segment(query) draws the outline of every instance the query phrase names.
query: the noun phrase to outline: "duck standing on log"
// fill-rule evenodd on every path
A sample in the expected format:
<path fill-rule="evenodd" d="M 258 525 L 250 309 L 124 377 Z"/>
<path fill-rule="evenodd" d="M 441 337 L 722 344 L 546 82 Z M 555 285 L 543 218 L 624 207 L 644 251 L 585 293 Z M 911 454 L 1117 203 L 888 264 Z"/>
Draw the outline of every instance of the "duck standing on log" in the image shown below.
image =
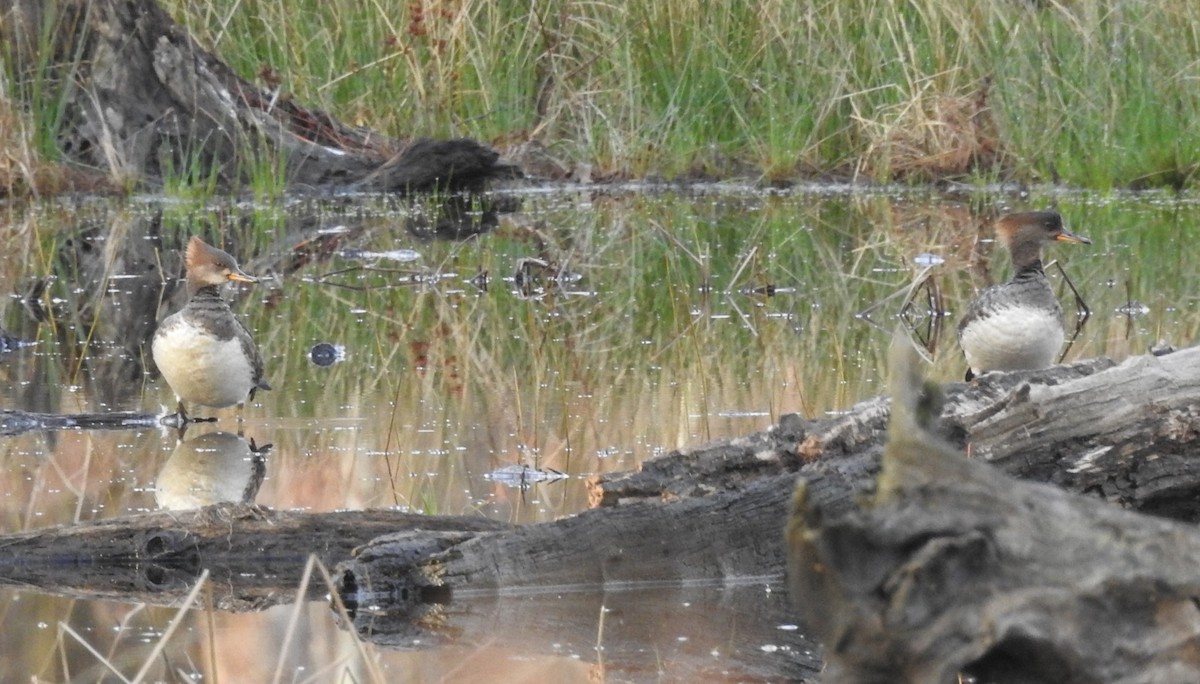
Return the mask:
<path fill-rule="evenodd" d="M 263 361 L 257 346 L 246 327 L 234 314 L 221 294 L 220 287 L 230 281 L 256 283 L 257 279 L 243 272 L 233 257 L 193 236 L 185 251 L 186 279 L 188 301 L 182 309 L 163 320 L 155 333 L 152 344 L 152 356 L 164 378 L 177 396 L 180 419 L 186 423 L 185 401 L 212 408 L 222 408 L 237 405 L 240 419 L 242 406 L 259 390 L 271 390 L 264 378 Z"/>
<path fill-rule="evenodd" d="M 1090 244 L 1092 240 L 1065 229 L 1061 215 L 1052 211 L 1033 211 L 1005 215 L 996 222 L 997 236 L 1009 253 L 1013 264 L 1013 274 L 1010 281 L 986 288 L 970 305 L 957 327 L 957 337 L 968 362 L 967 381 L 984 372 L 1043 368 L 1052 365 L 1065 339 L 1062 308 L 1045 274 L 1041 257 L 1042 244 L 1053 241 Z"/>

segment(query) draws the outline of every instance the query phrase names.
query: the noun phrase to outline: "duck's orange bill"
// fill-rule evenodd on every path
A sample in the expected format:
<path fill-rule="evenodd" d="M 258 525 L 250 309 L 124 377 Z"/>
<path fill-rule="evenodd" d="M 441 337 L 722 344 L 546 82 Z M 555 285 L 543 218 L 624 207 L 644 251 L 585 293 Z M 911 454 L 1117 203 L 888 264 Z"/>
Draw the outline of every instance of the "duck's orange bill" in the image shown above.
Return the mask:
<path fill-rule="evenodd" d="M 1072 243 L 1088 244 L 1092 244 L 1092 242 L 1089 238 L 1071 232 L 1064 229 L 1064 231 L 1055 236 L 1055 240 Z"/>

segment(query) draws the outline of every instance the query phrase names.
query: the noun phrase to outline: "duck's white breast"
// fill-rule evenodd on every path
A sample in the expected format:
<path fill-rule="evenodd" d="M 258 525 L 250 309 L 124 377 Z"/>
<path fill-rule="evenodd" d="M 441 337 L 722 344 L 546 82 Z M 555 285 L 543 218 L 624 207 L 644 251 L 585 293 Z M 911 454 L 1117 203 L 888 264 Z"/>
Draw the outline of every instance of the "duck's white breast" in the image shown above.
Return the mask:
<path fill-rule="evenodd" d="M 1047 367 L 1053 364 L 1062 346 L 1065 337 L 1059 312 L 1035 307 L 1012 306 L 997 308 L 973 320 L 959 332 L 959 340 L 969 365 L 975 371 L 1035 369 Z"/>
<path fill-rule="evenodd" d="M 254 384 L 251 360 L 246 357 L 240 341 L 235 338 L 222 340 L 200 328 L 188 325 L 172 316 L 165 320 L 153 339 L 152 352 L 155 362 L 164 378 L 179 398 L 186 402 L 217 408 L 232 406 L 246 401 Z"/>

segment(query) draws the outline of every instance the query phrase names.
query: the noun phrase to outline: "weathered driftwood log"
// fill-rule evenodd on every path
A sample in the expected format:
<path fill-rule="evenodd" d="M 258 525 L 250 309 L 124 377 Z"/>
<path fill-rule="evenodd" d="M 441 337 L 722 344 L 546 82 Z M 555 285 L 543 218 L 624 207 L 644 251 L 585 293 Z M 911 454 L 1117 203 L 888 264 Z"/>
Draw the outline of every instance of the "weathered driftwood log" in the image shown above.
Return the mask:
<path fill-rule="evenodd" d="M 396 140 L 369 130 L 348 126 L 319 111 L 303 107 L 285 95 L 250 84 L 201 47 L 153 0 L 16 0 L 5 5 L 0 22 L 6 53 L 14 56 L 20 80 L 42 82 L 28 92 L 50 93 L 51 84 L 63 89 L 63 116 L 56 136 L 66 158 L 105 171 L 119 179 L 156 186 L 169 176 L 207 182 L 213 178 L 228 187 L 241 187 L 259 170 L 280 166 L 290 188 L 356 188 L 381 191 L 413 191 L 439 188 L 479 190 L 490 179 L 520 175 L 515 168 L 500 161 L 497 152 L 472 140 Z"/>
<path fill-rule="evenodd" d="M 191 588 L 204 568 L 210 570 L 217 607 L 233 610 L 256 609 L 293 600 L 308 556 L 313 553 L 330 568 L 367 540 L 401 529 L 425 529 L 433 533 L 451 529 L 477 533 L 508 528 L 506 524 L 476 517 L 434 517 L 384 510 L 326 513 L 282 512 L 253 506 L 219 505 L 194 511 L 139 514 L 101 521 L 54 527 L 0 536 L 0 584 L 35 587 L 47 592 L 92 598 L 106 598 L 161 604 L 177 603 Z M 328 592 L 323 586 L 310 586 L 312 598 Z"/>
<path fill-rule="evenodd" d="M 1169 354 L 1132 357 L 1119 365 L 1102 358 L 1037 371 L 986 375 L 969 384 L 957 383 L 945 387 L 947 401 L 938 430 L 952 445 L 1023 479 L 1052 482 L 1070 491 L 1092 493 L 1125 506 L 1187 520 L 1200 520 L 1200 462 L 1188 457 L 1200 447 L 1200 348 L 1190 348 Z M 870 490 L 883 445 L 890 402 L 886 396 L 864 401 L 839 418 L 806 422 L 787 415 L 776 429 L 798 441 L 771 446 L 762 436 L 682 451 L 645 463 L 639 471 L 607 475 L 593 482 L 593 501 L 608 504 L 647 498 L 667 500 L 733 488 L 750 479 L 792 470 L 800 462 L 799 473 L 810 480 L 810 491 L 833 502 L 847 502 L 851 493 Z"/>
<path fill-rule="evenodd" d="M 612 509 L 592 510 L 551 523 L 520 527 L 495 534 L 406 532 L 380 537 L 358 551 L 353 562 L 343 566 L 342 581 L 348 592 L 387 596 L 450 595 L 448 590 L 490 592 L 561 586 L 613 586 L 642 582 L 676 582 L 719 579 L 737 581 L 782 573 L 779 534 L 791 485 L 771 477 L 752 484 L 736 495 L 727 493 L 707 498 L 694 498 L 668 506 L 645 501 Z"/>
<path fill-rule="evenodd" d="M 453 592 L 507 590 L 539 586 L 714 579 L 734 580 L 745 575 L 779 575 L 784 567 L 784 546 L 778 527 L 797 470 L 807 483 L 807 498 L 829 515 L 853 509 L 857 497 L 873 491 L 890 406 L 886 400 L 866 401 L 844 417 L 810 423 L 792 417 L 766 432 L 651 461 L 638 473 L 596 482 L 596 494 L 603 507 L 564 520 L 484 535 L 401 534 L 377 539 L 338 569 L 343 592 L 353 602 L 387 607 L 425 595 L 444 597 Z M 1144 479 L 1145 463 L 1194 448 L 1200 430 L 1182 429 L 1200 398 L 1200 347 L 1161 357 L 1135 357 L 1118 366 L 1103 359 L 1026 374 L 991 375 L 969 385 L 954 385 L 949 393 L 942 429 L 979 455 L 999 452 L 1028 454 L 996 462 L 1011 472 L 1080 489 L 1101 491 L 1130 505 L 1195 513 L 1182 503 L 1200 500 L 1200 481 L 1186 471 L 1169 479 L 1155 469 Z M 1104 477 L 1080 467 L 1095 463 L 1099 451 L 1123 456 L 1106 461 Z M 1042 430 L 1041 425 L 1069 423 L 1072 415 L 1087 422 L 1062 431 Z M 1141 397 L 1123 392 L 1119 400 L 1112 399 L 1116 388 L 1139 387 Z M 1108 414 L 1099 416 L 1088 408 L 1103 403 Z M 1023 417 L 1018 422 L 1007 417 L 1014 411 Z"/>
<path fill-rule="evenodd" d="M 872 491 L 888 415 L 888 401 L 877 397 L 836 418 L 810 422 L 789 415 L 777 426 L 749 437 L 727 440 L 648 461 L 639 472 L 600 477 L 592 484 L 601 509 L 469 544 L 471 557 L 454 556 L 452 564 L 436 556 L 427 557 L 431 577 L 460 580 L 460 587 L 504 587 L 534 584 L 686 578 L 695 579 L 778 574 L 783 566 L 780 539 L 762 519 L 784 514 L 793 478 L 798 471 L 808 482 L 809 495 L 829 510 L 852 506 L 854 495 Z M 942 423 L 954 446 L 969 444 L 975 459 L 994 453 L 1007 454 L 995 463 L 1013 475 L 1054 482 L 1068 489 L 1102 493 L 1127 505 L 1194 515 L 1200 482 L 1186 462 L 1168 474 L 1157 464 L 1186 455 L 1200 437 L 1194 406 L 1200 401 L 1200 347 L 1161 356 L 1136 356 L 1117 366 L 1102 359 L 1030 373 L 989 375 L 972 384 L 949 386 Z M 369 561 L 383 563 L 408 541 L 382 537 L 376 547 L 364 549 L 353 568 Z M 716 553 L 707 549 L 717 537 L 731 546 Z M 522 562 L 517 547 L 533 553 Z M 418 575 L 428 574 L 421 568 L 409 568 Z M 494 566 L 483 558 L 500 557 Z"/>
<path fill-rule="evenodd" d="M 789 587 L 799 612 L 825 645 L 826 681 L 953 683 L 964 671 L 984 682 L 1200 682 L 1200 534 L 1191 526 L 1143 515 L 1050 486 L 1014 480 L 980 459 L 972 459 L 928 431 L 939 389 L 922 385 L 914 354 L 893 354 L 893 388 L 890 434 L 876 493 L 847 512 L 831 514 L 808 498 L 804 481 L 798 484 L 789 526 Z M 1093 382 L 1080 384 L 1090 399 L 1070 405 L 1087 419 L 1087 405 L 1114 406 L 1115 388 Z M 1038 416 L 1022 408 L 1037 392 L 1024 392 L 999 422 L 1008 423 L 1010 414 L 1056 425 L 1057 415 Z M 1170 403 L 1170 383 L 1154 383 L 1157 399 Z M 1153 374 L 1159 367 L 1137 359 L 1132 365 Z M 1063 426 L 1077 437 L 1085 431 L 1072 421 Z M 1065 396 L 1082 396 L 1073 388 Z"/>
<path fill-rule="evenodd" d="M 337 569 L 336 577 L 346 601 L 359 608 L 354 619 L 378 641 L 388 641 L 389 616 L 412 616 L 457 596 L 543 589 L 557 585 L 608 589 L 646 582 L 686 583 L 690 579 L 736 583 L 748 577 L 782 577 L 786 554 L 781 529 L 797 472 L 806 482 L 806 501 L 828 519 L 855 511 L 857 498 L 875 491 L 890 402 L 875 398 L 842 416 L 811 422 L 792 416 L 765 432 L 650 461 L 637 474 L 599 479 L 593 484 L 601 508 L 554 522 L 517 528 L 496 524 L 490 527 L 435 526 L 437 518 L 421 518 L 412 529 L 399 524 L 355 537 L 375 539 Z M 988 375 L 971 384 L 950 386 L 940 427 L 954 449 L 963 454 L 967 445 L 977 461 L 994 456 L 1000 469 L 1028 478 L 1051 481 L 1068 489 L 1098 493 L 1126 505 L 1196 517 L 1200 478 L 1183 460 L 1200 437 L 1194 406 L 1200 403 L 1200 347 L 1162 356 L 1134 357 L 1118 365 L 1100 359 L 1038 372 Z M 1157 534 L 1166 528 L 1154 522 L 1136 522 L 1087 543 Z M 1153 570 L 1160 549 L 1129 547 L 1130 561 Z M 239 533 L 253 518 L 233 517 L 223 523 L 223 534 Z M 114 572 L 128 572 L 138 553 L 130 552 L 113 562 Z M 281 544 L 298 545 L 283 527 L 269 526 L 254 533 L 281 533 Z M 105 546 L 124 522 L 103 522 Z M 46 547 L 75 549 L 75 543 L 56 536 Z M 1119 506 L 1098 502 L 1086 514 L 1119 510 Z M 1124 525 L 1135 518 L 1103 517 L 1110 525 Z M 1177 460 L 1184 466 L 1169 472 L 1157 464 Z"/>

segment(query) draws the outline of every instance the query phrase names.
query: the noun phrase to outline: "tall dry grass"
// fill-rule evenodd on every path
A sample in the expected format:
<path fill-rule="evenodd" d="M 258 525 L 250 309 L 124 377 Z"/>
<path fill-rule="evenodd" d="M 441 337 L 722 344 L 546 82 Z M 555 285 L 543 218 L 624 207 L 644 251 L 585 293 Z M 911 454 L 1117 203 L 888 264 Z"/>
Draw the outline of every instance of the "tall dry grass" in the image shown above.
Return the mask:
<path fill-rule="evenodd" d="M 35 149 L 30 121 L 15 108 L 11 100 L 0 95 L 0 197 L 19 197 L 49 194 L 65 185 L 62 171 L 44 162 L 42 156 Z M 0 71 L 0 92 L 6 90 L 7 77 Z"/>

